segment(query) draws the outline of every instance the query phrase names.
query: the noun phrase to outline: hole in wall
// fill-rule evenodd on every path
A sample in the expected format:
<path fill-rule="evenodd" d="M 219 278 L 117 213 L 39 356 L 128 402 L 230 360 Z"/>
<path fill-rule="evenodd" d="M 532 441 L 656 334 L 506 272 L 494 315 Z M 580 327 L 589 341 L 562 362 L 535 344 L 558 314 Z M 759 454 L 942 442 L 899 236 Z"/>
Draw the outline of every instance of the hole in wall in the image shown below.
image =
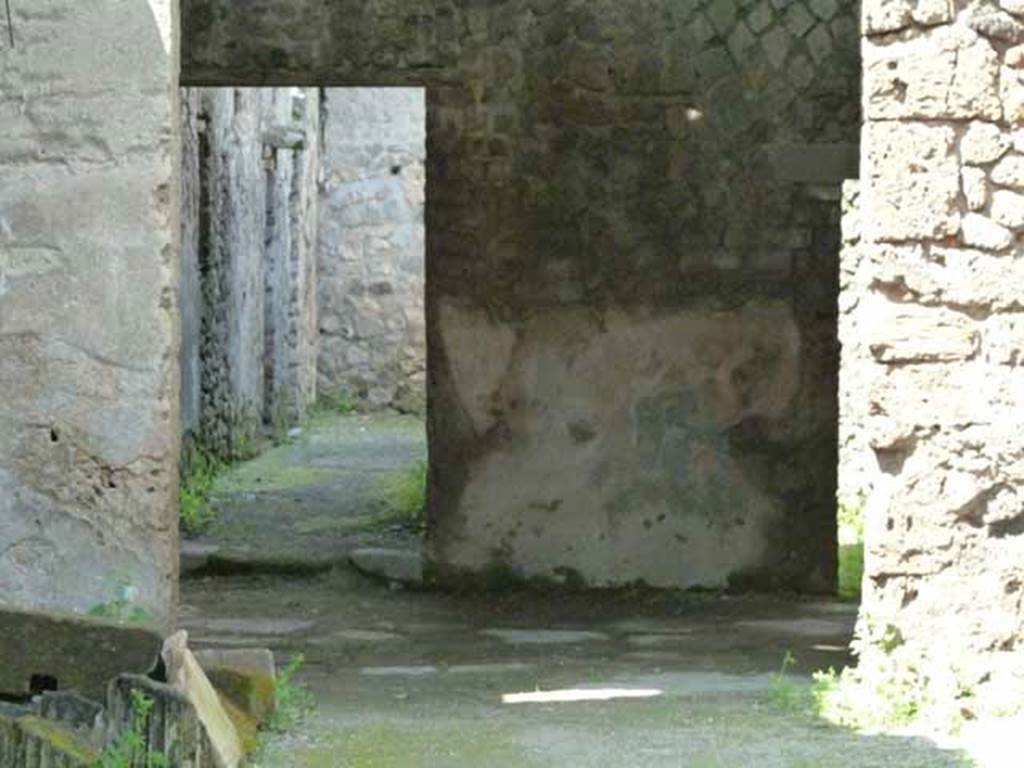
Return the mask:
<path fill-rule="evenodd" d="M 41 673 L 31 675 L 29 682 L 29 691 L 32 696 L 38 695 L 45 692 L 58 690 L 58 680 L 55 676 Z"/>

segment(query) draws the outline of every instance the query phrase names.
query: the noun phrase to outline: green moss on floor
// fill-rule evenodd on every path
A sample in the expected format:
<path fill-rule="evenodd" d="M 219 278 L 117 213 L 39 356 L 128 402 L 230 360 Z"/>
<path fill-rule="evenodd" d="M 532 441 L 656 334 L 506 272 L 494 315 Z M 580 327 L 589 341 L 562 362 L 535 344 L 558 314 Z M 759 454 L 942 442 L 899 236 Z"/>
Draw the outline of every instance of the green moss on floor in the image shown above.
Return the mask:
<path fill-rule="evenodd" d="M 446 727 L 422 726 L 412 723 L 400 725 L 391 723 L 370 724 L 360 727 L 340 730 L 324 743 L 300 753 L 283 754 L 267 764 L 271 766 L 293 766 L 297 768 L 433 768 L 438 765 L 454 768 L 481 768 L 488 766 L 507 768 L 528 768 L 547 764 L 526 754 L 510 733 L 485 721 L 471 720 Z"/>
<path fill-rule="evenodd" d="M 344 518 L 325 516 L 316 516 L 299 522 L 295 527 L 296 532 L 304 535 L 328 533 L 344 533 L 371 530 L 390 521 L 386 516 L 373 514 Z"/>
<path fill-rule="evenodd" d="M 248 491 L 263 491 L 284 490 L 326 482 L 338 473 L 336 469 L 295 464 L 291 457 L 287 447 L 277 447 L 255 459 L 235 466 L 219 477 L 213 485 L 212 492 L 218 494 Z"/>

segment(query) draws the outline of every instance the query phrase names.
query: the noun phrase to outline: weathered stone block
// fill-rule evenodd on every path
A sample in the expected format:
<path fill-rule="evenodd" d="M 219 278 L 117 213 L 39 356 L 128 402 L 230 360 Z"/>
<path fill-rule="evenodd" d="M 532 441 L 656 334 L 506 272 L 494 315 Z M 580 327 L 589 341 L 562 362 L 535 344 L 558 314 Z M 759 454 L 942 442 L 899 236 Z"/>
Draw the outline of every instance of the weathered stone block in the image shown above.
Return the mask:
<path fill-rule="evenodd" d="M 866 228 L 869 238 L 886 241 L 901 241 L 921 239 L 940 239 L 957 234 L 960 228 L 961 215 L 958 206 L 960 187 L 958 177 L 954 174 L 921 173 L 894 178 L 879 178 L 871 181 L 871 193 L 874 206 L 872 217 L 868 219 Z"/>
<path fill-rule="evenodd" d="M 983 210 L 988 203 L 988 179 L 986 174 L 983 170 L 978 168 L 964 167 L 961 173 L 963 192 L 969 210 L 977 212 Z"/>
<path fill-rule="evenodd" d="M 934 118 L 999 120 L 1003 115 L 999 91 L 999 57 L 986 40 L 968 37 L 954 28 L 944 28 L 931 35 L 885 45 L 868 42 L 864 48 L 865 62 L 864 88 L 866 116 L 870 119 Z"/>
<path fill-rule="evenodd" d="M 273 653 L 266 649 L 220 649 L 216 650 L 198 650 L 194 652 L 195 658 L 211 683 L 221 696 L 230 700 L 257 724 L 264 722 L 272 713 L 276 706 L 275 686 L 276 674 Z"/>
<path fill-rule="evenodd" d="M 0 606 L 0 695 L 23 696 L 48 690 L 73 690 L 95 701 L 105 701 L 107 687 L 111 679 L 124 672 L 146 673 L 156 667 L 162 639 L 158 633 L 142 627 L 121 625 L 90 617 L 21 611 Z"/>
<path fill-rule="evenodd" d="M 423 555 L 417 551 L 379 548 L 361 548 L 352 551 L 349 556 L 351 564 L 360 572 L 367 576 L 395 584 L 411 586 L 421 586 L 424 579 L 424 564 Z"/>
<path fill-rule="evenodd" d="M 1024 190 L 1024 156 L 1015 154 L 1003 158 L 992 170 L 990 174 L 991 181 L 995 184 L 1015 189 Z"/>
<path fill-rule="evenodd" d="M 1010 14 L 990 9 L 974 11 L 969 20 L 968 25 L 981 36 L 1005 44 L 1013 45 L 1024 41 L 1024 24 Z"/>
<path fill-rule="evenodd" d="M 876 360 L 887 363 L 949 362 L 969 359 L 977 352 L 979 335 L 973 321 L 967 315 L 942 308 L 922 307 L 918 305 L 874 302 L 867 312 L 870 324 L 864 328 L 865 342 Z"/>
<path fill-rule="evenodd" d="M 1005 227 L 985 216 L 975 213 L 969 213 L 962 218 L 962 233 L 965 244 L 971 247 L 995 251 L 1007 250 L 1013 244 L 1013 233 Z"/>
<path fill-rule="evenodd" d="M 1024 317 L 1016 314 L 995 315 L 985 324 L 984 335 L 984 346 L 986 358 L 992 362 L 1001 365 L 1017 366 L 1024 363 Z M 1017 509 L 1018 513 L 1022 509 L 1018 505 Z"/>
<path fill-rule="evenodd" d="M 992 201 L 991 216 L 995 221 L 1004 226 L 1013 229 L 1024 227 L 1024 194 L 1005 190 L 998 190 L 993 194 Z"/>
<path fill-rule="evenodd" d="M 864 5 L 864 19 L 865 33 L 873 35 L 894 32 L 904 29 L 914 23 L 925 25 L 936 25 L 950 22 L 953 18 L 953 9 L 951 0 L 886 0 L 879 2 L 868 0 Z"/>
<path fill-rule="evenodd" d="M 960 150 L 961 158 L 965 163 L 979 165 L 995 162 L 1009 151 L 1011 144 L 1009 136 L 997 124 L 975 121 L 970 124 L 960 143 Z"/>
<path fill-rule="evenodd" d="M 959 164 L 956 154 L 956 134 L 953 126 L 884 120 L 868 122 L 865 128 L 865 149 L 868 165 L 874 175 L 882 177 L 901 177 L 911 174 L 945 174 L 956 173 Z"/>
<path fill-rule="evenodd" d="M 244 756 L 244 750 L 237 731 L 213 687 L 187 645 L 187 633 L 180 631 L 166 640 L 161 653 L 164 663 L 169 686 L 185 698 L 194 709 L 198 719 L 202 724 L 212 749 L 217 768 L 237 768 Z"/>
<path fill-rule="evenodd" d="M 923 428 L 936 427 L 947 428 L 966 425 L 989 424 L 998 416 L 997 403 L 1006 402 L 1005 393 L 1000 393 L 1001 384 L 983 376 L 980 366 L 966 366 L 959 362 L 946 364 L 924 364 L 889 367 L 883 377 L 875 380 L 870 393 L 871 401 L 876 409 L 888 414 L 899 424 Z M 884 442 L 875 441 L 877 446 L 883 448 L 890 447 Z"/>

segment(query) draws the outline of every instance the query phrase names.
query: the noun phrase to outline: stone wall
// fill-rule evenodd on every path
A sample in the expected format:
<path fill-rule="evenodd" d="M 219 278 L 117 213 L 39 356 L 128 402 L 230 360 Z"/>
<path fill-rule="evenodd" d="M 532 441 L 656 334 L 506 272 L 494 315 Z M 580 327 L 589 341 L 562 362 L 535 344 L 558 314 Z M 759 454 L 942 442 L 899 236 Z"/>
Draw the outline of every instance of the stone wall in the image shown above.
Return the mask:
<path fill-rule="evenodd" d="M 422 414 L 425 406 L 426 349 L 424 313 L 424 281 L 425 103 L 422 89 L 342 89 L 326 88 L 323 127 L 322 211 L 319 252 L 320 281 L 318 286 L 320 343 L 318 371 L 320 394 L 371 409 L 389 407 Z"/>
<path fill-rule="evenodd" d="M 332 85 L 411 85 L 427 87 L 427 316 L 430 451 L 429 553 L 441 577 L 496 569 L 516 575 L 608 585 L 641 580 L 660 587 L 779 585 L 825 590 L 834 584 L 837 441 L 837 319 L 840 181 L 856 174 L 859 70 L 857 22 L 852 4 L 824 0 L 755 2 L 751 0 L 539 0 L 463 4 L 448 0 L 312 2 L 267 2 L 243 10 L 226 0 L 186 0 L 183 77 L 200 82 L 319 82 Z"/>
<path fill-rule="evenodd" d="M 186 426 L 209 452 L 227 460 L 245 454 L 268 425 L 292 425 L 315 396 L 316 307 L 315 303 L 318 139 L 319 103 L 316 89 L 212 89 L 184 90 L 183 215 L 183 260 L 182 303 L 184 338 L 182 353 L 183 397 Z"/>
<path fill-rule="evenodd" d="M 179 278 L 177 4 L 166 0 L 37 0 L 12 4 L 16 44 L 0 46 L 0 322 L 0 603 L 84 611 L 120 597 L 120 585 L 131 585 L 128 594 L 162 621 L 168 620 L 177 591 L 177 463 L 180 443 L 177 290 Z"/>
<path fill-rule="evenodd" d="M 938 688 L 948 701 L 969 691 L 992 709 L 1019 705 L 1024 691 L 1024 465 L 1024 318 L 1021 314 L 1024 218 L 1024 84 L 1024 5 L 1017 0 L 993 2 L 898 2 L 867 0 L 865 10 L 864 154 L 860 197 L 861 245 L 850 270 L 857 290 L 855 315 L 867 354 L 860 356 L 864 422 L 862 444 L 873 465 L 867 509 L 865 595 L 859 630 L 864 671 L 892 677 L 892 664 Z"/>
<path fill-rule="evenodd" d="M 264 420 L 278 430 L 297 424 L 305 410 L 316 398 L 316 372 L 318 345 L 317 280 L 319 205 L 318 181 L 320 170 L 320 105 L 318 88 L 303 89 L 275 89 L 265 96 L 264 127 L 264 153 L 268 164 L 266 260 L 266 353 L 264 361 L 266 386 Z"/>
<path fill-rule="evenodd" d="M 866 425 L 870 407 L 869 398 L 864 395 L 870 390 L 869 378 L 872 368 L 872 357 L 865 338 L 864 325 L 872 320 L 861 302 L 871 289 L 871 275 L 863 260 L 865 251 L 861 247 L 860 181 L 850 180 L 843 186 L 842 235 L 843 243 L 840 268 L 839 337 L 841 345 L 841 361 L 839 383 L 839 471 L 837 496 L 839 503 L 853 510 L 861 510 L 870 494 L 877 465 L 866 441 Z"/>

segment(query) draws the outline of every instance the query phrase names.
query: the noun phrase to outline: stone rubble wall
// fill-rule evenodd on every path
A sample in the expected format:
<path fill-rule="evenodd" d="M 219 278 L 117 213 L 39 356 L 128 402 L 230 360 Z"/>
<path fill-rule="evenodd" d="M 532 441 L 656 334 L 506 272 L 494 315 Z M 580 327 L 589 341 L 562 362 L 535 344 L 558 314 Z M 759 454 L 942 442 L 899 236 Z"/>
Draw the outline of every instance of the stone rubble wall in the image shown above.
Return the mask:
<path fill-rule="evenodd" d="M 183 215 L 183 328 L 182 365 L 185 426 L 208 451 L 226 460 L 246 454 L 268 423 L 279 427 L 293 425 L 315 396 L 315 244 L 318 101 L 316 89 L 186 89 L 184 94 Z"/>
<path fill-rule="evenodd" d="M 866 0 L 864 20 L 864 142 L 859 209 L 861 244 L 850 268 L 852 297 L 847 297 L 866 354 L 856 355 L 863 422 L 861 449 L 870 456 L 868 486 L 864 604 L 859 629 L 864 670 L 887 670 L 893 659 L 953 691 L 969 690 L 997 709 L 998 694 L 981 695 L 984 687 L 1017 691 L 1002 703 L 1019 705 L 1024 684 L 1024 319 L 1021 291 L 1024 279 L 1024 4 L 1019 1 Z"/>
<path fill-rule="evenodd" d="M 179 280 L 178 42 L 177 3 L 164 0 L 35 0 L 12 4 L 16 44 L 0 41 L 0 324 L 0 602 L 8 605 L 84 612 L 115 599 L 120 582 L 131 583 L 135 601 L 167 623 L 177 594 L 177 461 L 180 447 L 177 291 Z"/>
<path fill-rule="evenodd" d="M 425 408 L 426 350 L 424 311 L 424 273 L 425 113 L 424 92 L 419 89 L 327 88 L 325 94 L 319 264 L 320 278 L 318 287 L 320 347 L 318 367 L 319 391 L 323 396 L 352 403 L 366 409 L 390 408 L 422 414 Z"/>
<path fill-rule="evenodd" d="M 429 558 L 441 579 L 497 571 L 512 576 L 612 585 L 642 580 L 659 587 L 781 586 L 827 591 L 835 580 L 836 531 L 839 209 L 841 180 L 857 175 L 860 71 L 856 4 L 827 0 L 512 0 L 500 3 L 274 0 L 243 8 L 227 0 L 184 0 L 183 77 L 208 83 L 327 82 L 336 86 L 425 86 L 427 99 L 426 298 L 430 451 Z"/>

